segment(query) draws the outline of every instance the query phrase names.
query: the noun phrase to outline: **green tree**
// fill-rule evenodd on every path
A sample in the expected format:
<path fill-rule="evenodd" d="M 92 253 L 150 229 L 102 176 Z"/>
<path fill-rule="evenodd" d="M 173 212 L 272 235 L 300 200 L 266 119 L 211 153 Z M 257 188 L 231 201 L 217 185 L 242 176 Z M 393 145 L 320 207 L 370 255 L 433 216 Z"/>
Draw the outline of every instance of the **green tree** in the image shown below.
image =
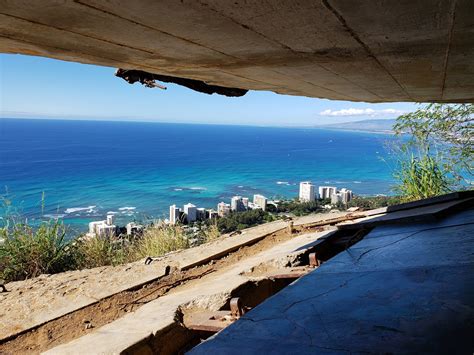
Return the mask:
<path fill-rule="evenodd" d="M 286 201 L 281 201 L 278 205 L 277 212 L 292 213 L 297 216 L 301 216 L 306 215 L 313 213 L 318 212 L 322 209 L 319 201 L 302 202 L 297 199 Z"/>
<path fill-rule="evenodd" d="M 474 111 L 474 104 L 428 104 L 421 107 L 415 111 L 398 117 L 394 129 L 395 134 L 402 137 L 402 143 L 399 150 L 400 155 L 398 167 L 394 175 L 399 182 L 395 189 L 406 200 L 414 200 L 438 195 L 470 185 L 473 172 L 473 147 L 474 137 L 473 133 Z"/>
<path fill-rule="evenodd" d="M 240 212 L 233 212 L 230 214 L 217 220 L 217 226 L 220 232 L 225 233 L 230 233 L 230 232 L 243 229 L 260 224 L 264 222 L 268 219 L 268 213 L 265 212 L 259 209 Z"/>

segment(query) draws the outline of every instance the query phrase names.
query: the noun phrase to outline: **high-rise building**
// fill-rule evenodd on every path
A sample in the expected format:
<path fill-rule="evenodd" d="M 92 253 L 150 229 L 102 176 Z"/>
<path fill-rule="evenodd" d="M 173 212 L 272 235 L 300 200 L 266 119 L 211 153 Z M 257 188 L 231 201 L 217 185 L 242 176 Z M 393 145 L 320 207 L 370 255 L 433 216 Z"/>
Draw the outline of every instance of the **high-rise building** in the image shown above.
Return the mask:
<path fill-rule="evenodd" d="M 126 227 L 127 235 L 132 236 L 134 236 L 142 234 L 143 230 L 143 226 L 141 225 L 139 225 L 134 222 L 131 222 L 126 225 Z"/>
<path fill-rule="evenodd" d="M 188 223 L 196 221 L 197 217 L 197 210 L 196 206 L 190 203 L 187 204 L 182 207 L 186 216 L 186 219 Z"/>
<path fill-rule="evenodd" d="M 170 219 L 169 217 L 170 224 L 174 225 L 179 219 L 180 213 L 180 209 L 175 205 L 171 205 L 169 209 Z"/>
<path fill-rule="evenodd" d="M 113 225 L 114 223 L 114 219 L 115 219 L 113 214 L 109 214 L 108 216 L 107 214 L 106 220 L 106 224 L 109 225 Z"/>
<path fill-rule="evenodd" d="M 101 221 L 97 221 L 91 222 L 89 224 L 89 232 L 87 235 L 90 237 L 98 237 L 107 238 L 114 237 L 116 234 L 117 227 L 113 224 L 108 224 L 106 219 Z"/>
<path fill-rule="evenodd" d="M 299 195 L 299 197 L 300 201 L 305 202 L 310 202 L 315 200 L 315 186 L 310 182 L 312 181 L 303 181 L 305 182 L 300 182 Z"/>
<path fill-rule="evenodd" d="M 208 209 L 207 211 L 207 215 L 208 219 L 216 219 L 218 216 L 218 212 L 212 209 Z"/>
<path fill-rule="evenodd" d="M 331 204 L 335 205 L 341 202 L 342 202 L 342 197 L 340 193 L 335 193 L 331 195 Z"/>
<path fill-rule="evenodd" d="M 262 209 L 259 205 L 252 203 L 254 202 L 249 201 L 248 205 L 248 209 L 252 210 L 257 209 Z"/>
<path fill-rule="evenodd" d="M 231 200 L 231 210 L 234 211 L 239 212 L 244 211 L 246 210 L 245 206 L 243 202 L 243 198 L 240 196 L 233 196 Z M 248 203 L 248 198 L 247 200 L 247 205 Z"/>
<path fill-rule="evenodd" d="M 342 188 L 339 193 L 341 194 L 341 201 L 345 204 L 346 204 L 352 199 L 353 195 L 352 191 L 345 188 Z"/>
<path fill-rule="evenodd" d="M 255 194 L 253 197 L 253 203 L 258 206 L 263 210 L 265 211 L 267 206 L 267 198 L 264 196 L 259 194 Z"/>
<path fill-rule="evenodd" d="M 223 217 L 228 214 L 230 213 L 231 207 L 230 205 L 224 202 L 220 202 L 217 206 L 217 210 L 218 216 Z"/>
<path fill-rule="evenodd" d="M 243 197 L 242 200 L 243 206 L 246 208 L 244 209 L 248 209 L 248 207 L 249 199 L 247 197 Z"/>
<path fill-rule="evenodd" d="M 331 204 L 335 204 L 340 203 L 346 204 L 352 199 L 353 195 L 352 191 L 345 188 L 342 188 L 341 190 L 331 195 Z"/>
<path fill-rule="evenodd" d="M 104 223 L 104 221 L 94 221 L 89 223 L 89 233 L 87 233 L 91 236 L 95 236 L 97 232 L 97 226 L 100 224 Z"/>
<path fill-rule="evenodd" d="M 330 199 L 333 194 L 337 193 L 337 191 L 336 187 L 330 186 L 320 186 L 318 190 L 320 199 Z"/>
<path fill-rule="evenodd" d="M 115 236 L 116 234 L 116 229 L 117 229 L 115 225 L 108 225 L 107 223 L 103 223 L 96 226 L 96 235 L 99 237 L 103 237 L 110 238 Z"/>
<path fill-rule="evenodd" d="M 197 208 L 196 211 L 196 216 L 197 220 L 198 220 L 202 221 L 206 219 L 207 213 L 206 209 L 204 208 Z"/>

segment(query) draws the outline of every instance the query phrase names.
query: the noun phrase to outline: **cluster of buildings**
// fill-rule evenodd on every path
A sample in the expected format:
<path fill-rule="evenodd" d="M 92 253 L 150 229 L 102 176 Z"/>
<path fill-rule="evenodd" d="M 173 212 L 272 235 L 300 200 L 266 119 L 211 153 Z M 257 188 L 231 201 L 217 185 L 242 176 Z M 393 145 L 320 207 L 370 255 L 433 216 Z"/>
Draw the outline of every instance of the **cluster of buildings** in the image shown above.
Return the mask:
<path fill-rule="evenodd" d="M 119 227 L 116 226 L 114 222 L 116 217 L 112 214 L 108 214 L 105 220 L 89 222 L 89 230 L 85 237 L 98 237 L 107 238 L 114 237 L 122 232 Z M 132 236 L 137 235 L 143 232 L 143 226 L 138 224 L 134 222 L 130 222 L 125 226 L 125 231 L 127 235 Z"/>
<path fill-rule="evenodd" d="M 230 203 L 220 202 L 217 206 L 217 211 L 212 209 L 199 208 L 190 203 L 183 206 L 183 210 L 175 205 L 171 205 L 169 211 L 169 224 L 175 224 L 181 222 L 191 223 L 196 221 L 200 221 L 208 219 L 213 219 L 219 217 L 223 217 L 232 212 L 240 212 L 253 209 L 259 209 L 266 210 L 268 201 L 266 197 L 259 194 L 253 195 L 253 202 L 248 198 L 240 196 L 232 196 Z"/>
<path fill-rule="evenodd" d="M 353 192 L 345 188 L 339 190 L 334 186 L 319 186 L 317 193 L 316 190 L 316 186 L 310 181 L 300 182 L 299 191 L 299 200 L 303 202 L 309 202 L 314 201 L 319 198 L 320 199 L 331 199 L 331 204 L 336 204 L 340 203 L 347 204 L 351 200 L 353 196 Z"/>
<path fill-rule="evenodd" d="M 179 222 L 185 223 L 183 222 L 191 223 L 196 221 L 200 221 L 208 219 L 213 219 L 217 217 L 217 212 L 212 209 L 207 209 L 198 207 L 191 203 L 183 205 L 183 209 L 181 209 L 174 204 L 169 207 L 169 223 L 173 225 Z"/>
<path fill-rule="evenodd" d="M 106 220 L 98 221 L 94 221 L 89 223 L 89 231 L 86 236 L 91 237 L 114 237 L 117 231 L 117 227 L 114 223 L 114 215 L 110 214 L 111 215 L 107 215 Z"/>
<path fill-rule="evenodd" d="M 173 204 L 169 208 L 169 223 L 173 225 L 178 222 L 191 224 L 189 223 L 210 219 L 214 219 L 218 217 L 223 217 L 232 212 L 239 212 L 254 209 L 259 209 L 266 210 L 268 201 L 266 197 L 262 195 L 257 194 L 253 196 L 253 202 L 246 197 L 238 196 L 233 196 L 229 204 L 221 201 L 217 206 L 217 211 L 213 209 L 207 209 L 198 207 L 191 203 L 185 204 L 182 209 Z M 138 235 L 143 232 L 144 227 L 134 222 L 128 223 L 125 228 L 119 228 L 115 223 L 115 216 L 112 214 L 108 214 L 105 220 L 89 222 L 89 230 L 85 237 L 113 237 L 125 233 L 130 236 Z"/>
<path fill-rule="evenodd" d="M 251 202 L 249 198 L 240 196 L 233 196 L 229 203 L 223 202 L 217 203 L 217 210 L 198 207 L 191 203 L 185 204 L 182 209 L 178 207 L 174 204 L 169 207 L 169 223 L 173 225 L 177 223 L 191 223 L 208 219 L 214 219 L 218 217 L 223 217 L 232 212 L 239 212 L 256 209 L 261 209 L 265 211 L 269 202 L 265 196 L 259 194 L 255 194 Z M 316 192 L 316 186 L 310 181 L 302 181 L 299 186 L 299 200 L 303 202 L 310 202 L 318 199 L 330 199 L 333 205 L 340 203 L 346 204 L 352 199 L 353 195 L 352 191 L 345 188 L 338 190 L 333 186 L 320 186 Z M 89 227 L 88 237 L 113 237 L 117 235 L 120 229 L 114 223 L 114 214 L 107 215 L 106 220 L 90 222 Z M 137 235 L 143 231 L 143 226 L 130 221 L 125 227 L 127 235 Z"/>
<path fill-rule="evenodd" d="M 224 202 L 220 202 L 217 207 L 218 216 L 222 217 L 226 215 L 231 212 L 240 212 L 248 210 L 259 209 L 266 210 L 268 202 L 268 199 L 264 196 L 256 193 L 253 197 L 253 202 L 249 200 L 250 199 L 245 197 L 239 196 L 232 196 L 230 205 Z"/>

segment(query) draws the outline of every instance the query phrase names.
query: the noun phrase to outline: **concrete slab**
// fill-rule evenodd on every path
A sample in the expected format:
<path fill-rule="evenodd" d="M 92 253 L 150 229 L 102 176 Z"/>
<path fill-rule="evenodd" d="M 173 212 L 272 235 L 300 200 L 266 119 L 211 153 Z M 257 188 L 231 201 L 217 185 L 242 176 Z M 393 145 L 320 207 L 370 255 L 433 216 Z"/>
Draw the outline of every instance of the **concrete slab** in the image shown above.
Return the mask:
<path fill-rule="evenodd" d="M 474 258 L 474 208 L 451 216 L 440 222 L 427 224 L 413 223 L 400 232 L 397 225 L 376 228 L 357 244 L 333 258 L 311 273 L 295 282 L 245 315 L 237 322 L 190 351 L 190 354 L 235 354 L 282 353 L 302 354 L 313 353 L 335 354 L 344 353 L 472 353 L 474 346 Z"/>
<path fill-rule="evenodd" d="M 0 52 L 43 56 L 57 59 L 144 71 L 177 77 L 194 79 L 226 87 L 256 90 L 270 90 L 278 93 L 331 99 L 373 102 L 425 101 L 474 102 L 474 42 L 472 34 L 474 7 L 471 0 L 441 0 L 434 5 L 430 0 L 406 1 L 359 0 L 237 1 L 204 0 L 187 2 L 142 0 L 130 1 L 119 0 L 33 1 L 16 1 L 0 0 Z"/>
<path fill-rule="evenodd" d="M 164 276 L 166 263 L 157 263 L 150 265 L 145 265 L 141 262 L 115 267 L 104 267 L 85 270 L 67 272 L 54 275 L 42 275 L 36 278 L 24 281 L 8 283 L 8 293 L 0 293 L 0 321 L 0 340 L 6 339 L 14 335 L 38 326 L 76 310 L 95 303 L 101 299 L 105 298 L 134 286 L 139 285 Z"/>
<path fill-rule="evenodd" d="M 366 214 L 368 216 L 358 219 L 356 219 L 338 224 L 338 228 L 343 229 L 359 228 L 362 226 L 371 227 L 390 224 L 398 224 L 418 222 L 429 221 L 435 221 L 443 217 L 454 210 L 459 210 L 466 207 L 470 207 L 474 205 L 474 198 L 464 198 L 466 199 L 455 200 L 441 203 L 402 210 L 398 210 L 381 214 L 372 215 Z"/>
<path fill-rule="evenodd" d="M 114 267 L 111 266 L 63 273 L 52 275 L 43 275 L 29 280 L 9 283 L 7 287 L 10 292 L 6 293 L 0 293 L 0 301 L 2 305 L 0 309 L 0 340 L 7 339 L 15 335 L 97 302 L 120 292 L 138 287 L 144 284 L 163 277 L 167 266 L 173 266 L 181 270 L 185 270 L 225 255 L 241 247 L 257 242 L 266 236 L 287 227 L 287 222 L 277 221 L 244 230 L 240 235 L 230 237 L 225 235 L 214 241 L 198 247 L 171 253 L 154 261 L 149 265 L 144 265 L 143 261 Z M 316 214 L 304 217 L 304 221 L 313 222 L 328 217 L 328 214 Z"/>
<path fill-rule="evenodd" d="M 269 235 L 285 228 L 288 223 L 284 221 L 277 221 L 250 228 L 243 230 L 242 233 L 234 236 L 224 236 L 212 242 L 193 248 L 181 251 L 179 257 L 175 260 L 180 270 L 185 270 L 204 263 L 230 253 L 244 246 L 255 243 Z M 313 215 L 312 219 L 317 218 Z"/>
<path fill-rule="evenodd" d="M 285 260 L 290 255 L 303 253 L 305 248 L 309 248 L 328 232 L 320 232 L 301 235 L 247 259 L 243 260 L 239 263 L 217 273 L 205 276 L 185 289 L 180 291 L 170 293 L 144 305 L 135 312 L 129 314 L 86 335 L 71 342 L 54 348 L 44 354 L 76 354 L 80 353 L 95 354 L 116 354 L 121 353 L 143 342 L 164 329 L 171 327 L 175 324 L 178 308 L 201 308 L 215 311 L 223 307 L 230 296 L 231 292 L 250 280 L 243 274 L 263 262 L 268 262 L 281 259 Z"/>
<path fill-rule="evenodd" d="M 321 213 L 298 217 L 294 218 L 293 222 L 295 226 L 310 225 L 314 223 L 333 220 L 335 219 L 345 217 L 351 214 L 347 212 L 334 210 L 327 213 Z M 361 215 L 365 216 L 368 215 L 366 212 L 361 212 Z"/>

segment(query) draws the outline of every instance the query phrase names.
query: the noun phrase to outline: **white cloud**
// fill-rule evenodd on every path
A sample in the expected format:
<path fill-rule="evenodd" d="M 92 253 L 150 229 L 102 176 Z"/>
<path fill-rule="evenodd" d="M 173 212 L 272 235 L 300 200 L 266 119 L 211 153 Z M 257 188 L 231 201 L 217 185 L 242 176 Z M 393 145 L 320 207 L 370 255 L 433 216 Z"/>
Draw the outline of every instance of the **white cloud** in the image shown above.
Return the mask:
<path fill-rule="evenodd" d="M 371 116 L 371 117 L 387 115 L 399 115 L 404 113 L 404 111 L 399 110 L 391 108 L 375 110 L 370 108 L 361 109 L 353 108 L 346 109 L 336 110 L 327 109 L 319 113 L 322 116 Z"/>

